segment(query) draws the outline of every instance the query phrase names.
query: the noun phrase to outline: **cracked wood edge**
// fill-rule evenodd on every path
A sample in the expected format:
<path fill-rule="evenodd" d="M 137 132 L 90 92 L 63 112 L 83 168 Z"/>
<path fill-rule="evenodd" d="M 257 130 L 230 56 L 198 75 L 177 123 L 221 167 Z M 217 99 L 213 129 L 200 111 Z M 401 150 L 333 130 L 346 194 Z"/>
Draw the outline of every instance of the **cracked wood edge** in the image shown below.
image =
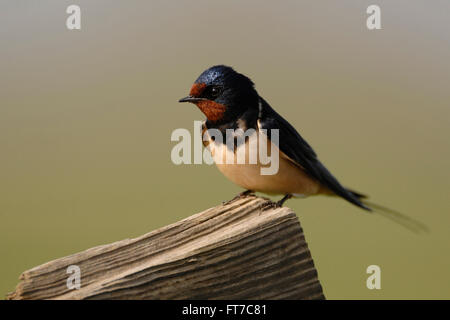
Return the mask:
<path fill-rule="evenodd" d="M 133 239 L 127 239 L 89 249 L 82 252 L 48 262 L 24 272 L 15 291 L 8 295 L 7 299 L 323 299 L 324 295 L 300 224 L 294 212 L 288 208 L 260 209 L 267 203 L 267 199 L 251 196 L 215 207 Z M 66 281 L 69 276 L 66 272 L 69 265 L 77 265 L 81 270 L 81 288 L 77 290 L 67 288 Z"/>

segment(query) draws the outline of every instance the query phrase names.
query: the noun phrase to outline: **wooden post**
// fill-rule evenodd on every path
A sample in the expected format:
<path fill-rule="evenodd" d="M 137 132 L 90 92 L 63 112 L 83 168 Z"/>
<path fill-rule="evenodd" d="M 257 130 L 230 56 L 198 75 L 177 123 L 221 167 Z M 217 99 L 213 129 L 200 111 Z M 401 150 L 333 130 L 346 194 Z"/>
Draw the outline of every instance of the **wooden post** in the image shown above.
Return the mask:
<path fill-rule="evenodd" d="M 299 222 L 294 212 L 288 208 L 261 209 L 269 201 L 252 195 L 207 210 L 134 239 L 128 239 L 97 247 L 43 264 L 23 273 L 15 290 L 8 295 L 7 299 L 324 299 L 321 286 Z M 79 266 L 81 273 L 81 289 L 68 289 L 67 280 L 71 275 L 67 273 L 68 266 Z"/>

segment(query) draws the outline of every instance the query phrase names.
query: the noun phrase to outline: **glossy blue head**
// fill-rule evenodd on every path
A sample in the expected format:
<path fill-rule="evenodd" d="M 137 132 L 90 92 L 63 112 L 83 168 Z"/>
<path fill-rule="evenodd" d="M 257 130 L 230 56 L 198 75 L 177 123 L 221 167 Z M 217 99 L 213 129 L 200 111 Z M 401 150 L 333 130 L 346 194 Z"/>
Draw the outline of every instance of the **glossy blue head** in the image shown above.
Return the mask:
<path fill-rule="evenodd" d="M 218 65 L 205 70 L 197 79 L 191 88 L 189 96 L 180 100 L 180 102 L 191 102 L 196 104 L 211 122 L 226 122 L 235 120 L 246 111 L 250 108 L 258 108 L 258 95 L 251 80 L 247 77 L 235 71 L 230 67 L 222 65 Z"/>

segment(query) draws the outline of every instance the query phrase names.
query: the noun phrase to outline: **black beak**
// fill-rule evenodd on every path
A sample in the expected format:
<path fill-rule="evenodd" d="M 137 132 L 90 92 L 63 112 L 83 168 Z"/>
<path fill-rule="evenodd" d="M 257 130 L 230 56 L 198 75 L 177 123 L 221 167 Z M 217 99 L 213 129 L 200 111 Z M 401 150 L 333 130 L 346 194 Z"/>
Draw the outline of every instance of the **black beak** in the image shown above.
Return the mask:
<path fill-rule="evenodd" d="M 195 102 L 205 100 L 204 98 L 199 98 L 191 96 L 186 96 L 188 97 L 185 97 L 179 100 L 179 102 Z"/>

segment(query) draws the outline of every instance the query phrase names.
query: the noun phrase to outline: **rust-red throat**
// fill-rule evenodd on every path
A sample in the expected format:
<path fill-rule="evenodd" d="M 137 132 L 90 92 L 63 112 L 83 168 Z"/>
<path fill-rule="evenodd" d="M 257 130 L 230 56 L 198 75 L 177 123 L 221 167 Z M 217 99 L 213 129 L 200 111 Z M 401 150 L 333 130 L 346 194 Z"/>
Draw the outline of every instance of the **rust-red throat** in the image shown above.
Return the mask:
<path fill-rule="evenodd" d="M 226 106 L 222 104 L 215 102 L 211 100 L 203 100 L 195 102 L 197 106 L 205 115 L 209 121 L 215 122 L 221 120 L 226 110 Z M 200 97 L 206 87 L 206 83 L 194 83 L 190 91 L 190 96 L 196 97 Z"/>

